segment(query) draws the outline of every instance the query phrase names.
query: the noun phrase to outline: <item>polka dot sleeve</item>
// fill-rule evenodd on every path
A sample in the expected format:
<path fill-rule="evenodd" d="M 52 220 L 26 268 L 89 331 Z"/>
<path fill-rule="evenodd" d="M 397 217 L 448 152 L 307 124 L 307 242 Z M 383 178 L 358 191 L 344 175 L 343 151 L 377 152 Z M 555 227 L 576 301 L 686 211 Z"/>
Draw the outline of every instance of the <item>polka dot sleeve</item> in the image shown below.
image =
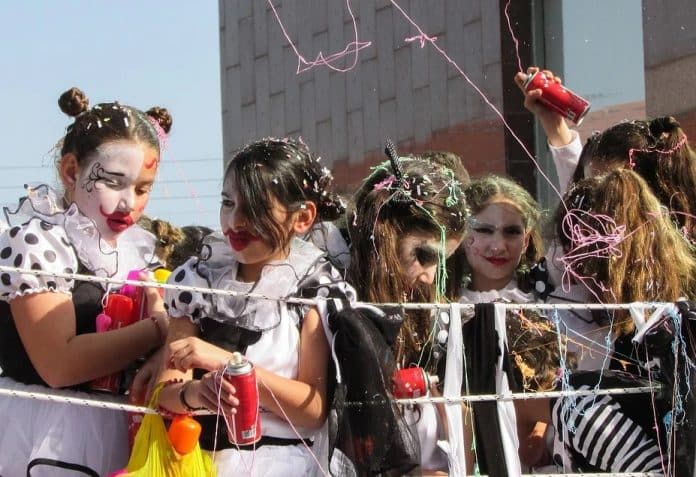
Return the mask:
<path fill-rule="evenodd" d="M 78 266 L 78 260 L 62 228 L 43 221 L 36 217 L 21 226 L 16 226 L 0 234 L 0 265 L 25 269 L 38 270 L 55 273 L 76 273 Z M 47 275 L 34 275 L 11 271 L 0 271 L 0 300 L 9 301 L 18 296 L 49 291 L 70 294 L 74 284 L 74 280 Z"/>
<path fill-rule="evenodd" d="M 194 323 L 198 323 L 200 318 L 210 315 L 211 306 L 210 299 L 210 295 L 206 295 L 199 292 L 184 291 L 169 289 L 165 289 L 164 303 L 169 315 L 174 318 L 185 317 L 190 317 Z M 172 285 L 191 286 L 196 287 L 209 288 L 209 285 L 205 277 L 201 276 L 196 267 L 199 262 L 198 258 L 192 257 L 186 262 L 174 270 L 170 276 L 167 283 Z"/>

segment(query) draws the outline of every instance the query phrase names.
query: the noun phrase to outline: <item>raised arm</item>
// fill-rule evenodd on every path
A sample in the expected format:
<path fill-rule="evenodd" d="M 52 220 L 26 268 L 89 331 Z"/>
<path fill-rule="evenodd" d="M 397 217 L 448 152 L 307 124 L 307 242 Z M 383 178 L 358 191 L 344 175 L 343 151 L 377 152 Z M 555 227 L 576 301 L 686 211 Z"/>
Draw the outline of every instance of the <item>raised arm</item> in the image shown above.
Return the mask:
<path fill-rule="evenodd" d="M 542 105 L 539 101 L 543 90 L 537 89 L 526 91 L 524 84 L 527 75 L 533 74 L 539 71 L 539 67 L 529 67 L 526 74 L 521 72 L 517 73 L 514 79 L 524 96 L 524 106 L 537 118 L 543 129 L 546 136 L 559 179 L 561 194 L 565 193 L 569 184 L 578 162 L 582 148 L 582 144 L 577 131 L 571 130 L 566 121 L 562 116 Z M 560 79 L 549 70 L 543 70 L 542 73 L 548 78 L 560 83 Z"/>

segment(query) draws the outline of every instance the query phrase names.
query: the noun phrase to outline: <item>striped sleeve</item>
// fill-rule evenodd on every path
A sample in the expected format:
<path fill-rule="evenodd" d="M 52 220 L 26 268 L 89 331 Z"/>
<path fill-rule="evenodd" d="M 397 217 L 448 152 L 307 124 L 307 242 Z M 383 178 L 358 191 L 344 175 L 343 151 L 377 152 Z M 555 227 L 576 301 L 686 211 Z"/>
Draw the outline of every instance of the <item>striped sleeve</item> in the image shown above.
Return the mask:
<path fill-rule="evenodd" d="M 590 395 L 577 398 L 562 398 L 555 401 L 552 412 L 553 424 L 556 430 L 556 438 L 571 457 L 572 467 L 577 470 L 588 471 L 595 469 L 608 472 L 662 472 L 662 462 L 660 450 L 654 437 L 647 434 L 643 428 L 637 424 L 611 396 L 598 396 Z M 592 389 L 588 386 L 580 386 L 581 390 Z"/>

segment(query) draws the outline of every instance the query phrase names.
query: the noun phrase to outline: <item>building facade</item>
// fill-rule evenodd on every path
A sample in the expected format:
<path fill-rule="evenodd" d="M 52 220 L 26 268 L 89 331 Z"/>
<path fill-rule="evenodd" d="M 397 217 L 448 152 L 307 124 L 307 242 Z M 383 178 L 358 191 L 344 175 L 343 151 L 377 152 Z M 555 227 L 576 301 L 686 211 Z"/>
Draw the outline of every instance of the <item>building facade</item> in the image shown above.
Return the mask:
<path fill-rule="evenodd" d="M 512 79 L 521 66 L 543 65 L 555 71 L 571 89 L 592 101 L 592 111 L 578 129 L 582 137 L 624 119 L 644 118 L 646 114 L 676 114 L 696 124 L 696 89 L 671 88 L 667 95 L 661 85 L 693 77 L 696 71 L 695 4 L 689 0 L 613 0 L 517 0 L 513 1 L 471 0 L 220 0 L 220 25 L 224 151 L 226 156 L 248 141 L 265 136 L 300 136 L 332 167 L 339 189 L 350 192 L 377 162 L 383 160 L 384 140 L 391 138 L 401 154 L 443 149 L 459 154 L 472 176 L 488 173 L 505 173 L 515 177 L 547 206 L 557 200 L 538 168 L 557 181 L 544 140 L 531 115 L 523 108 L 522 97 Z"/>

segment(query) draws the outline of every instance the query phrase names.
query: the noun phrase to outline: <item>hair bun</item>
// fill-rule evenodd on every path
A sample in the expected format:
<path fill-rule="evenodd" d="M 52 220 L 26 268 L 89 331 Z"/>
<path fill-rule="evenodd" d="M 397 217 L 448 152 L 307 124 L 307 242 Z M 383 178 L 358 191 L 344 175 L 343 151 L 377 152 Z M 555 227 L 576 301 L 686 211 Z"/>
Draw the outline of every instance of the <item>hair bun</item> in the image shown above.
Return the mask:
<path fill-rule="evenodd" d="M 154 119 L 159 125 L 165 133 L 169 133 L 173 123 L 172 117 L 167 109 L 162 107 L 154 106 L 146 111 L 146 114 Z"/>
<path fill-rule="evenodd" d="M 88 109 L 89 105 L 89 100 L 82 90 L 76 87 L 73 87 L 63 93 L 59 98 L 58 103 L 61 110 L 63 112 L 68 116 L 75 117 Z"/>
<path fill-rule="evenodd" d="M 681 127 L 679 122 L 675 118 L 671 116 L 665 116 L 663 117 L 659 117 L 654 119 L 649 122 L 649 126 L 651 133 L 655 138 L 659 138 L 663 133 L 667 133 L 671 134 Z"/>

